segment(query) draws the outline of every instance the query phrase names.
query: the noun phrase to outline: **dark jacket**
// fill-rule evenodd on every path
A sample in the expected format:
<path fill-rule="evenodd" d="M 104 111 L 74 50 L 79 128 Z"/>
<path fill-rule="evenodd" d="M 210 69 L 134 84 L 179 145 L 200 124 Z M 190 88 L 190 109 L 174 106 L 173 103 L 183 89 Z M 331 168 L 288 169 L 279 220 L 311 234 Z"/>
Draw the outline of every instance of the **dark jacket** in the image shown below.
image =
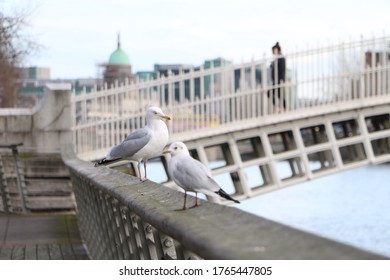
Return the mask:
<path fill-rule="evenodd" d="M 285 77 L 286 75 L 286 61 L 284 57 L 278 57 L 278 58 L 274 60 L 271 64 L 270 69 L 271 67 L 271 76 L 272 82 L 275 86 L 275 84 L 280 84 L 281 81 L 286 81 Z M 277 60 L 277 68 L 275 71 L 275 63 Z M 275 76 L 276 73 L 276 78 Z"/>

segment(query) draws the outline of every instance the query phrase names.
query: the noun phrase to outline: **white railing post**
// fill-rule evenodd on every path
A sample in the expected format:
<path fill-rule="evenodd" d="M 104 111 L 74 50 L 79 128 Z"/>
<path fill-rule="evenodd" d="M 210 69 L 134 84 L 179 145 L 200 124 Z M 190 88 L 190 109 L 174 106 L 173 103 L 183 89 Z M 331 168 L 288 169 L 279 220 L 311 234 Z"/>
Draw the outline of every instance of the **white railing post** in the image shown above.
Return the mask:
<path fill-rule="evenodd" d="M 256 101 L 257 97 L 256 84 L 256 64 L 254 59 L 252 56 L 250 70 L 251 77 L 250 75 L 251 84 L 250 91 L 251 91 L 249 99 L 250 100 L 249 104 L 251 112 L 250 117 L 250 118 L 254 118 L 258 117 L 256 106 L 257 102 Z"/>
<path fill-rule="evenodd" d="M 201 118 L 200 121 L 200 127 L 204 127 L 204 124 L 202 119 L 205 113 L 204 110 L 205 89 L 205 85 L 204 80 L 205 76 L 204 72 L 204 68 L 205 67 L 201 66 L 200 73 L 200 109 L 199 113 L 194 116 L 198 119 Z M 199 115 L 200 113 L 200 117 Z"/>
<path fill-rule="evenodd" d="M 262 92 L 261 90 L 262 108 L 262 116 L 267 116 L 268 114 L 268 90 L 269 90 L 267 85 L 268 81 L 267 82 L 268 77 L 267 68 L 267 60 L 265 52 L 263 55 L 263 59 L 261 63 L 261 84 Z"/>

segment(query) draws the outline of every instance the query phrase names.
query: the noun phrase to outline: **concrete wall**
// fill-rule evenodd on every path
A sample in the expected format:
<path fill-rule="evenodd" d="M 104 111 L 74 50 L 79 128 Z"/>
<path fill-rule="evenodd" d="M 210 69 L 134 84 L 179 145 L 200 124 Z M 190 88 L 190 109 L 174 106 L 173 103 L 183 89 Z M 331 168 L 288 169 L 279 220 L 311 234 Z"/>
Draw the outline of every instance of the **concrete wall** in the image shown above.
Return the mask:
<path fill-rule="evenodd" d="M 18 186 L 15 163 L 10 149 L 0 148 L 3 171 L 3 183 L 5 190 L 0 194 L 6 197 L 11 212 L 20 212 L 24 207 L 28 211 L 73 211 L 75 207 L 75 201 L 69 177 L 69 173 L 62 161 L 60 155 L 60 147 L 72 141 L 71 125 L 72 121 L 71 112 L 71 84 L 48 84 L 45 91 L 45 96 L 37 106 L 31 109 L 10 108 L 0 109 L 0 145 L 5 146 L 10 144 L 23 143 L 18 149 L 19 160 L 22 167 L 23 178 L 22 187 Z M 22 189 L 24 200 L 20 198 L 20 189 Z M 2 206 L 0 211 L 6 209 Z"/>

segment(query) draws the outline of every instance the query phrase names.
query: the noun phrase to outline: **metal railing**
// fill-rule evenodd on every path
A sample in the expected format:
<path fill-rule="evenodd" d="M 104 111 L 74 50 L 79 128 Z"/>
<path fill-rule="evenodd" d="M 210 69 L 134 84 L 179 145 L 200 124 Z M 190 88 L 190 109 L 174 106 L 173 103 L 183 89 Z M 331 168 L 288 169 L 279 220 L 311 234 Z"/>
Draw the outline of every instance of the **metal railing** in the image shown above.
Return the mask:
<path fill-rule="evenodd" d="M 129 132 L 145 125 L 144 113 L 146 108 L 153 105 L 159 106 L 167 113 L 173 115 L 173 121 L 168 124 L 172 140 L 195 137 L 201 133 L 213 131 L 216 127 L 220 129 L 252 120 L 259 122 L 266 121 L 270 116 L 283 115 L 288 118 L 296 113 L 319 108 L 332 110 L 336 107 L 348 105 L 352 102 L 360 105 L 364 100 L 379 98 L 390 95 L 390 54 L 389 47 L 390 37 L 383 37 L 340 44 L 284 54 L 286 61 L 286 81 L 279 84 L 272 82 L 269 65 L 276 59 L 266 56 L 262 59 L 235 65 L 229 64 L 219 67 L 202 68 L 184 73 L 158 77 L 154 80 L 115 85 L 76 96 L 72 99 L 73 113 L 73 141 L 78 155 L 84 159 L 92 160 L 104 156 L 108 149 L 123 140 Z"/>
<path fill-rule="evenodd" d="M 0 149 L 4 149 L 11 150 L 12 154 L 12 161 L 13 170 L 6 173 L 5 171 L 3 159 L 2 155 L 0 153 L 0 192 L 2 199 L 1 204 L 0 211 L 9 212 L 20 212 L 27 213 L 26 200 L 26 185 L 24 173 L 20 159 L 18 153 L 18 146 L 24 145 L 22 143 L 18 143 L 14 144 L 5 144 L 7 145 L 0 144 Z M 11 191 L 8 187 L 7 179 L 14 179 L 16 187 Z"/>
<path fill-rule="evenodd" d="M 89 162 L 82 161 L 76 157 L 71 147 L 67 146 L 62 149 L 63 160 L 69 168 L 77 203 L 77 212 L 79 229 L 92 259 L 262 259 L 379 259 L 383 257 L 357 249 L 282 225 L 241 211 L 234 208 L 202 201 L 202 206 L 184 211 L 174 211 L 181 207 L 182 193 L 152 182 L 140 182 L 139 179 L 105 167 L 96 168 Z"/>

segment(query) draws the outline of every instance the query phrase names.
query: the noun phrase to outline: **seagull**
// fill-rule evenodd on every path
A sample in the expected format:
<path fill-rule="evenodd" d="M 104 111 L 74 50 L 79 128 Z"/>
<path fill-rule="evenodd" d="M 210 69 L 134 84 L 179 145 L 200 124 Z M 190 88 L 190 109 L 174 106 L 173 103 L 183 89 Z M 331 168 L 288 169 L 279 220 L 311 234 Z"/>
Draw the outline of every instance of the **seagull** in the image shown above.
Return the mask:
<path fill-rule="evenodd" d="M 168 129 L 164 120 L 170 120 L 171 118 L 163 113 L 161 109 L 157 107 L 149 107 L 146 112 L 146 126 L 134 131 L 123 140 L 123 142 L 118 145 L 111 148 L 105 158 L 95 164 L 95 166 L 104 165 L 120 160 L 126 159 L 136 161 L 138 162 L 138 170 L 141 181 L 147 181 L 147 174 L 146 167 L 148 159 L 162 155 L 163 150 L 168 143 L 169 137 Z M 144 162 L 145 177 L 141 179 L 141 162 Z"/>
<path fill-rule="evenodd" d="M 182 210 L 186 210 L 186 199 L 188 191 L 195 192 L 196 196 L 195 204 L 190 208 L 199 206 L 197 197 L 197 193 L 200 192 L 210 196 L 217 197 L 219 196 L 236 203 L 240 203 L 224 191 L 215 181 L 211 176 L 209 169 L 199 161 L 192 158 L 185 144 L 181 142 L 175 142 L 170 145 L 168 149 L 163 152 L 165 154 L 171 154 L 171 158 L 168 165 L 168 169 L 173 179 L 177 185 L 184 189 L 184 204 Z"/>

